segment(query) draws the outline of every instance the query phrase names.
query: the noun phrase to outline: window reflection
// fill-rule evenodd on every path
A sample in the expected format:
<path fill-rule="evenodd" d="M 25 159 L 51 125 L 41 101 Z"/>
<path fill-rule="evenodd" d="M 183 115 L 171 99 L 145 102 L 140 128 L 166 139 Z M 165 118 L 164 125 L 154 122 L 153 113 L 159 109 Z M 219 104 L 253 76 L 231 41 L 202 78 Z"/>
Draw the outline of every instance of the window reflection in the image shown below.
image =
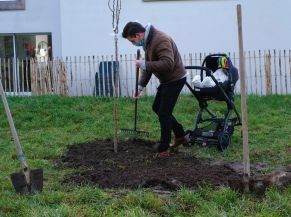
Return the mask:
<path fill-rule="evenodd" d="M 51 45 L 51 36 L 49 35 L 17 35 L 16 38 L 16 42 L 17 58 L 21 59 L 30 58 L 37 58 L 38 60 L 47 61 L 47 60 L 52 58 Z"/>

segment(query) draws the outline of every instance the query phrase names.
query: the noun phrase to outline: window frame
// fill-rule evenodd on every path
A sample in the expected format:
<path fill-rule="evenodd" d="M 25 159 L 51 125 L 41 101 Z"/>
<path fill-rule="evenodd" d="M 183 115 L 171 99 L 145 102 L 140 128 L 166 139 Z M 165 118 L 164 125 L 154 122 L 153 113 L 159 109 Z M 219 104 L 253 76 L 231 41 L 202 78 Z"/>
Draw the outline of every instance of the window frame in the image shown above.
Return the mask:
<path fill-rule="evenodd" d="M 15 0 L 13 1 L 0 1 L 0 11 L 9 10 L 24 10 L 25 8 L 25 0 Z"/>

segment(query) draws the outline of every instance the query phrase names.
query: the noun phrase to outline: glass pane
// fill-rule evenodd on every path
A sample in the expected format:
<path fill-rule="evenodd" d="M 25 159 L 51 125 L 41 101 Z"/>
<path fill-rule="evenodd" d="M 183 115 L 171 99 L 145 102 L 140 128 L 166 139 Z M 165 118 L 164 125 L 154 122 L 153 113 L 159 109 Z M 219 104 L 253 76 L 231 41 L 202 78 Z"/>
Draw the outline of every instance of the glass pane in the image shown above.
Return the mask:
<path fill-rule="evenodd" d="M 16 55 L 18 63 L 17 65 L 18 73 L 17 72 L 18 78 L 17 82 L 20 93 L 21 92 L 30 92 L 31 83 L 30 72 L 30 59 L 35 57 L 36 50 L 35 45 L 35 36 L 33 35 L 16 35 Z"/>
<path fill-rule="evenodd" d="M 11 58 L 15 55 L 12 54 L 14 53 L 13 48 L 13 37 L 12 35 L 10 36 L 0 36 L 0 58 Z"/>
<path fill-rule="evenodd" d="M 2 36 L 4 35 L 0 36 L 0 70 L 1 74 L 0 75 L 3 87 L 6 92 L 12 92 L 14 88 L 14 82 L 13 63 L 14 52 L 13 45 L 13 37 L 12 35 Z"/>
<path fill-rule="evenodd" d="M 36 44 L 35 40 L 35 36 L 29 35 L 16 35 L 16 50 L 17 52 L 16 57 L 19 59 L 34 58 L 35 56 Z"/>

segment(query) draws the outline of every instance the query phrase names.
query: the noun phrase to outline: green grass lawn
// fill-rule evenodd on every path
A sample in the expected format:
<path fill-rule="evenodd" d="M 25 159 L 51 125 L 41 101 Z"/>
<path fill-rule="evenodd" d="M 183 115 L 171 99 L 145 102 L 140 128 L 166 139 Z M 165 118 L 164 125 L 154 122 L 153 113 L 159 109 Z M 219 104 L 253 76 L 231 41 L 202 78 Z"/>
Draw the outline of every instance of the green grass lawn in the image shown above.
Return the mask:
<path fill-rule="evenodd" d="M 55 167 L 53 160 L 63 155 L 67 145 L 86 142 L 98 139 L 112 138 L 114 125 L 113 118 L 113 99 L 108 98 L 48 96 L 44 97 L 9 97 L 8 100 L 19 136 L 31 168 L 44 168 L 44 189 L 43 193 L 31 196 L 22 196 L 15 193 L 9 178 L 10 173 L 18 171 L 20 167 L 4 111 L 3 105 L 1 103 L 0 118 L 0 216 L 31 217 L 49 216 L 53 217 L 62 216 L 130 216 L 134 217 L 155 216 L 260 216 L 291 216 L 291 186 L 284 189 L 270 188 L 264 196 L 259 197 L 253 194 L 241 194 L 225 187 L 214 189 L 209 186 L 201 186 L 198 190 L 181 189 L 172 195 L 159 195 L 143 189 L 132 191 L 126 189 L 112 190 L 102 190 L 97 187 L 87 186 L 79 187 L 61 184 L 64 175 L 70 173 L 73 169 L 63 169 Z M 278 167 L 291 164 L 291 96 L 267 96 L 263 97 L 249 96 L 247 100 L 248 108 L 248 120 L 250 155 L 251 163 L 263 162 L 268 164 L 271 170 Z M 204 148 L 195 146 L 188 149 L 195 156 L 216 159 L 242 161 L 242 143 L 240 127 L 237 127 L 234 134 L 232 146 L 223 153 L 217 151 L 215 147 Z M 159 125 L 158 120 L 151 110 L 152 97 L 143 97 L 139 102 L 139 114 L 138 127 L 143 130 L 150 131 L 152 140 L 159 140 Z M 198 109 L 197 100 L 190 96 L 181 96 L 175 109 L 175 115 L 186 129 L 192 128 L 195 120 Z M 122 98 L 118 99 L 119 128 L 132 128 L 134 103 L 131 99 Z M 226 108 L 225 104 L 219 103 L 213 103 L 213 110 L 223 114 Z M 240 98 L 236 97 L 237 110 L 240 110 Z"/>

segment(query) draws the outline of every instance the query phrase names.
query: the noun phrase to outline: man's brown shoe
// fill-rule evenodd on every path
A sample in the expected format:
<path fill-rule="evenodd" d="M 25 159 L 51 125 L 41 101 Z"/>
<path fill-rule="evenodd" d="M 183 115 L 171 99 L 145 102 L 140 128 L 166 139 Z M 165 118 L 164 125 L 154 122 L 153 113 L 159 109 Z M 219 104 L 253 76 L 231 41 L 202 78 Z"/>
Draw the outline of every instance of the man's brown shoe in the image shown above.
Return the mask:
<path fill-rule="evenodd" d="M 177 138 L 174 138 L 174 143 L 169 145 L 171 146 L 169 147 L 173 148 L 178 147 L 180 145 L 187 143 L 189 139 L 188 140 L 188 135 L 185 135 L 185 136 Z"/>

